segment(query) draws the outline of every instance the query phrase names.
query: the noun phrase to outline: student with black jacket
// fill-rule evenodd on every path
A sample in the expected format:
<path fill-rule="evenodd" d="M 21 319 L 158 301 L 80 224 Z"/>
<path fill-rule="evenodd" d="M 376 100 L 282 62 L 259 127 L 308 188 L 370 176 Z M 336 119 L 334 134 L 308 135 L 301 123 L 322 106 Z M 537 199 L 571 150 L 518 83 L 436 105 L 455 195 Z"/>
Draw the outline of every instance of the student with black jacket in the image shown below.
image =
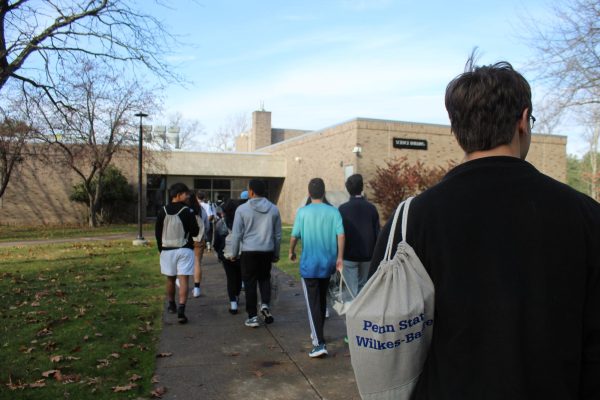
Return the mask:
<path fill-rule="evenodd" d="M 426 268 L 435 286 L 435 321 L 429 354 L 412 399 L 456 400 L 527 399 L 600 399 L 600 206 L 596 201 L 541 173 L 525 160 L 529 148 L 533 123 L 530 85 L 506 62 L 488 66 L 470 68 L 451 82 L 446 89 L 446 104 L 453 133 L 466 154 L 464 162 L 449 172 L 440 183 L 415 198 L 410 208 L 406 238 Z M 382 260 L 390 230 L 389 221 L 379 236 L 371 267 L 372 274 Z M 395 244 L 402 240 L 399 223 L 393 238 Z"/>

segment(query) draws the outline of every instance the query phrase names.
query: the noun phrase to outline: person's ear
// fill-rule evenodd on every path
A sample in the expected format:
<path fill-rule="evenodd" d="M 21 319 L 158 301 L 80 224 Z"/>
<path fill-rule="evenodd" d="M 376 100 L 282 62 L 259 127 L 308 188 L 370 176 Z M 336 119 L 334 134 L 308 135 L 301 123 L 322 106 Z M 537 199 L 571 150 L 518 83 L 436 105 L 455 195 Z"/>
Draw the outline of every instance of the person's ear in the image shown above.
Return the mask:
<path fill-rule="evenodd" d="M 517 128 L 520 135 L 526 134 L 530 134 L 529 115 L 529 108 L 525 108 L 522 112 L 522 113 L 517 123 Z"/>

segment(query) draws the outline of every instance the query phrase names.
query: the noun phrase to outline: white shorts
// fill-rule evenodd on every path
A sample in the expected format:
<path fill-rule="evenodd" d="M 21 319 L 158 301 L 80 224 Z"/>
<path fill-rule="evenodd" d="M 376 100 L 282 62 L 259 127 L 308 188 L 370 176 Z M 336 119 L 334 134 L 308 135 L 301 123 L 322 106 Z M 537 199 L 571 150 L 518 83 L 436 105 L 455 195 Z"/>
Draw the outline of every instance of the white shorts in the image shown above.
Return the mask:
<path fill-rule="evenodd" d="M 167 250 L 163 250 L 160 254 L 160 259 L 161 273 L 166 276 L 187 275 L 193 275 L 194 265 L 194 253 L 192 249 L 186 248 L 179 248 L 181 249 Z"/>

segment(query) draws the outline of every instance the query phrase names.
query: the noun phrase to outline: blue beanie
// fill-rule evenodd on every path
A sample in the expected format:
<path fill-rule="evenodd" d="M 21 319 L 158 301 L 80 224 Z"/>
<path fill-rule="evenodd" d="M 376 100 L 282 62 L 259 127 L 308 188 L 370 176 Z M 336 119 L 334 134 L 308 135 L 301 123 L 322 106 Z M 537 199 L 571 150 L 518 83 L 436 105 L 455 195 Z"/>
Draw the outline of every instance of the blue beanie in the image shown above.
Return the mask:
<path fill-rule="evenodd" d="M 241 199 L 248 199 L 248 191 L 243 191 L 240 196 Z"/>

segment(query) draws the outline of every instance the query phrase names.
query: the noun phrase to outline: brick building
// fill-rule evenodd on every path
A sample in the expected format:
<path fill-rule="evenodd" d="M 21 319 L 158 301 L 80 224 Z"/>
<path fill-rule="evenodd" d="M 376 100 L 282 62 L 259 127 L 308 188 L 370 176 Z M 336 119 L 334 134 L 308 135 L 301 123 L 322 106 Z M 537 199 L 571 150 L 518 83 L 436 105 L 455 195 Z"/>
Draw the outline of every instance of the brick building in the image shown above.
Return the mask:
<path fill-rule="evenodd" d="M 177 181 L 185 183 L 191 188 L 205 190 L 214 201 L 219 196 L 237 198 L 251 178 L 262 178 L 267 182 L 269 197 L 280 209 L 283 221 L 292 222 L 296 211 L 306 198 L 308 180 L 317 176 L 324 179 L 328 191 L 327 196 L 334 203 L 344 202 L 347 197 L 344 186 L 345 178 L 354 173 L 361 173 L 367 183 L 378 166 L 383 166 L 386 160 L 404 156 L 410 161 L 420 160 L 427 165 L 446 165 L 450 161 L 459 163 L 464 155 L 450 131 L 450 126 L 358 118 L 316 131 L 272 128 L 270 111 L 255 111 L 252 116 L 252 128 L 237 138 L 235 152 L 227 153 L 193 152 L 176 151 L 170 152 L 154 152 L 144 167 L 144 197 L 147 217 L 152 217 L 166 198 L 166 188 Z M 20 169 L 20 177 L 11 182 L 6 193 L 0 201 L 0 225 L 76 224 L 85 222 L 85 209 L 68 200 L 70 189 L 76 181 L 70 172 L 46 167 L 33 157 L 26 157 Z M 534 134 L 527 160 L 544 173 L 562 182 L 566 182 L 566 136 Z M 115 158 L 115 163 L 134 185 L 137 179 L 136 158 L 126 155 Z"/>

